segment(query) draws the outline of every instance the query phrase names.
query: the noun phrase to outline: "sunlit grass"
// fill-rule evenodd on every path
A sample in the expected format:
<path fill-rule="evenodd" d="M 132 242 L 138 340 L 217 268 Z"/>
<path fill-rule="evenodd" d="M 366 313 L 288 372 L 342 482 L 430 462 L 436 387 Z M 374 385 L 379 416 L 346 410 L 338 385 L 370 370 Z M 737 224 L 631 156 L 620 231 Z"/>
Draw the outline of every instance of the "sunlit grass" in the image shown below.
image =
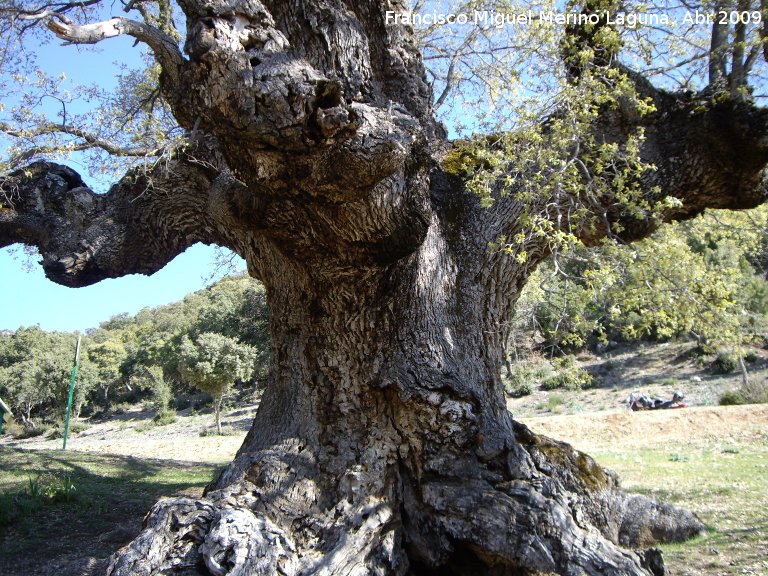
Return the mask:
<path fill-rule="evenodd" d="M 735 437 L 732 441 L 698 446 L 678 445 L 655 449 L 624 450 L 620 448 L 596 451 L 592 454 L 601 464 L 618 472 L 625 489 L 679 505 L 695 512 L 708 527 L 708 535 L 685 543 L 662 546 L 672 575 L 684 576 L 745 574 L 763 576 L 768 574 L 768 443 L 748 444 Z"/>
<path fill-rule="evenodd" d="M 24 574 L 24 568 L 18 564 L 19 557 L 33 566 L 52 560 L 75 550 L 95 558 L 105 558 L 138 532 L 141 519 L 159 497 L 183 494 L 199 496 L 218 470 L 215 465 L 68 451 L 26 451 L 14 449 L 0 449 L 0 573 L 10 566 Z"/>

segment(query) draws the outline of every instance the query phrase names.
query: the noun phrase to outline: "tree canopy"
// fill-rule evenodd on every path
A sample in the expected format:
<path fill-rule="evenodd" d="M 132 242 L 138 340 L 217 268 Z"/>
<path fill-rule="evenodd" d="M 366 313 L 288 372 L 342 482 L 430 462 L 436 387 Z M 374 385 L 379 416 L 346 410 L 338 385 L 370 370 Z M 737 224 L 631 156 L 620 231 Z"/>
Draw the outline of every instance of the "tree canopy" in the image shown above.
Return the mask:
<path fill-rule="evenodd" d="M 218 433 L 222 433 L 220 413 L 223 396 L 236 380 L 247 380 L 252 377 L 255 352 L 251 347 L 241 344 L 236 340 L 213 332 L 203 332 L 193 340 L 186 336 L 182 339 L 179 351 L 180 355 L 180 369 L 182 376 L 202 391 L 210 393 L 214 399 L 215 421 Z"/>

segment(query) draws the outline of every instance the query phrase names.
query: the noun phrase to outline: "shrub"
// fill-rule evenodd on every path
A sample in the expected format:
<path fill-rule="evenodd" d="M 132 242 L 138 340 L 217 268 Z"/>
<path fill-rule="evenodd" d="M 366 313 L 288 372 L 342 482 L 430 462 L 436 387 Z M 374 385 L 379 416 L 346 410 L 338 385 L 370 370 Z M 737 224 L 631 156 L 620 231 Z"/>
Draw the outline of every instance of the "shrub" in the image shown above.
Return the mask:
<path fill-rule="evenodd" d="M 70 435 L 77 434 L 88 429 L 89 425 L 87 423 L 74 419 L 70 419 L 68 433 Z M 60 421 L 56 423 L 51 434 L 50 439 L 56 439 L 63 438 L 64 428 L 64 423 Z"/>
<path fill-rule="evenodd" d="M 6 421 L 5 428 L 5 432 L 11 435 L 15 438 L 19 438 L 24 431 L 24 427 L 20 424 L 14 420 Z"/>
<path fill-rule="evenodd" d="M 727 374 L 735 371 L 738 365 L 738 358 L 732 354 L 724 352 L 719 352 L 712 364 L 712 371 L 716 374 Z"/>
<path fill-rule="evenodd" d="M 511 372 L 510 376 L 504 379 L 505 392 L 512 397 L 520 397 L 531 394 L 537 384 L 541 382 L 551 373 L 552 369 L 549 363 L 545 360 L 535 359 L 516 362 Z"/>
<path fill-rule="evenodd" d="M 700 343 L 688 352 L 688 356 L 691 358 L 695 358 L 712 355 L 716 353 L 716 349 L 712 345 L 705 343 Z"/>
<path fill-rule="evenodd" d="M 512 388 L 508 387 L 506 390 L 508 395 L 512 397 L 517 398 L 523 397 L 529 395 L 533 393 L 534 387 L 531 382 L 523 382 Z"/>
<path fill-rule="evenodd" d="M 89 429 L 89 424 L 85 422 L 77 420 L 71 420 L 69 426 L 69 433 L 80 433 Z"/>
<path fill-rule="evenodd" d="M 562 381 L 561 375 L 557 374 L 546 380 L 541 384 L 541 389 L 545 391 L 549 391 L 557 389 L 562 387 L 563 382 Z"/>
<path fill-rule="evenodd" d="M 745 361 L 746 362 L 751 364 L 759 360 L 759 355 L 753 350 L 749 350 L 751 351 L 746 352 L 743 357 Z"/>
<path fill-rule="evenodd" d="M 568 354 L 561 357 L 553 359 L 552 363 L 556 370 L 569 369 L 576 367 L 576 357 L 572 354 Z"/>
<path fill-rule="evenodd" d="M 171 403 L 173 408 L 180 411 L 192 407 L 193 403 L 192 399 L 186 395 L 181 395 L 174 398 Z"/>
<path fill-rule="evenodd" d="M 576 367 L 572 367 L 564 371 L 558 373 L 544 381 L 541 386 L 543 390 L 565 389 L 575 391 L 593 386 L 593 378 L 586 370 Z"/>
<path fill-rule="evenodd" d="M 735 390 L 729 390 L 724 392 L 721 396 L 719 400 L 719 404 L 725 406 L 746 404 L 746 399 L 744 395 L 741 391 Z"/>
<path fill-rule="evenodd" d="M 550 411 L 555 411 L 559 407 L 565 403 L 565 400 L 563 396 L 559 394 L 553 394 L 549 396 L 546 402 L 543 406 L 546 409 Z"/>
<path fill-rule="evenodd" d="M 158 412 L 153 419 L 153 422 L 158 426 L 162 426 L 171 424 L 176 421 L 176 410 L 167 408 Z"/>
<path fill-rule="evenodd" d="M 25 439 L 40 436 L 46 434 L 51 428 L 48 424 L 38 424 L 34 426 L 29 425 L 27 426 L 19 424 L 14 421 L 7 423 L 6 431 L 11 434 L 17 439 Z"/>
<path fill-rule="evenodd" d="M 750 380 L 746 385 L 742 386 L 741 390 L 745 397 L 747 403 L 753 403 L 757 404 L 762 403 L 768 403 L 768 384 L 764 381 Z"/>

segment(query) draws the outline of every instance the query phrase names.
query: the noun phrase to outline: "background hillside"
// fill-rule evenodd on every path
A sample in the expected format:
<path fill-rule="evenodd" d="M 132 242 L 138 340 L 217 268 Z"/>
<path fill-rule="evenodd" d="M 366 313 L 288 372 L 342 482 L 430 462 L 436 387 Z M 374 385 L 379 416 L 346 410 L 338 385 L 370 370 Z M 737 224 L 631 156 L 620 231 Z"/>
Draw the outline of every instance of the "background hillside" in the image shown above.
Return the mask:
<path fill-rule="evenodd" d="M 768 285 L 766 281 L 768 208 L 763 207 L 747 212 L 714 211 L 688 222 L 662 226 L 651 239 L 628 246 L 612 241 L 592 249 L 564 244 L 535 274 L 523 292 L 508 343 L 508 355 L 502 373 L 509 396 L 517 410 L 533 412 L 603 408 L 626 396 L 626 391 L 637 388 L 652 393 L 670 394 L 675 387 L 684 387 L 695 404 L 763 402 L 768 398 L 763 372 L 768 328 Z M 77 418 L 99 418 L 143 403 L 154 408 L 158 423 L 173 421 L 175 410 L 259 393 L 260 384 L 267 375 L 270 345 L 267 307 L 263 286 L 246 277 L 233 275 L 176 303 L 144 310 L 134 316 L 116 316 L 85 334 L 73 409 Z M 61 427 L 76 335 L 28 327 L 0 333 L 0 396 L 13 410 L 17 420 L 8 427 L 15 436 L 41 434 Z M 705 380 L 711 384 L 703 394 L 690 385 Z M 654 378 L 643 375 L 643 364 L 653 365 Z"/>

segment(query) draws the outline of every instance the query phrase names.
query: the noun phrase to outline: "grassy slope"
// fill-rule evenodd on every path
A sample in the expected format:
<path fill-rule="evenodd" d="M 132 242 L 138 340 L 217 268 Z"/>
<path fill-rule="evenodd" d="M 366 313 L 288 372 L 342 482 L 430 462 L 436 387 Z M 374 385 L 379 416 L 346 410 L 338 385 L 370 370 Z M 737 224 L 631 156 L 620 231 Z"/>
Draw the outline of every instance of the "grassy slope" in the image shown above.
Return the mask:
<path fill-rule="evenodd" d="M 609 377 L 603 389 L 567 394 L 559 415 L 540 416 L 541 397 L 514 400 L 513 412 L 535 430 L 567 441 L 595 456 L 600 463 L 617 471 L 628 490 L 650 494 L 695 510 L 711 529 L 707 538 L 664 548 L 672 574 L 689 576 L 768 575 L 768 406 L 708 407 L 658 412 L 630 413 L 619 405 L 629 391 L 639 387 L 668 396 L 673 388 L 682 388 L 695 404 L 711 404 L 719 389 L 738 386 L 738 374 L 728 378 L 708 376 L 705 369 L 690 362 L 673 346 L 646 349 L 626 359 L 617 351 L 602 369 Z M 142 516 L 159 497 L 180 493 L 199 495 L 220 464 L 229 460 L 239 446 L 253 416 L 253 406 L 241 406 L 224 416 L 231 435 L 220 438 L 201 434 L 202 428 L 211 426 L 211 414 L 180 413 L 178 421 L 170 426 L 151 427 L 152 412 L 133 410 L 72 437 L 66 453 L 54 449 L 61 440 L 30 439 L 14 444 L 34 451 L 22 451 L 10 446 L 8 437 L 0 442 L 0 575 L 26 576 L 103 574 L 107 556 L 138 533 Z M 73 499 L 53 502 L 29 498 L 30 479 L 52 484 L 68 473 L 76 488 Z M 10 506 L 27 506 L 26 512 L 2 525 Z M 764 357 L 752 376 L 765 379 L 767 361 Z M 582 411 L 606 409 L 610 412 L 586 414 Z"/>
<path fill-rule="evenodd" d="M 601 464 L 619 473 L 624 488 L 683 506 L 696 512 L 709 528 L 708 536 L 690 542 L 663 547 L 672 574 L 677 576 L 768 575 L 768 405 L 692 408 L 681 410 L 634 413 L 625 411 L 589 415 L 566 415 L 523 419 L 535 431 L 564 440 L 589 453 Z"/>
<path fill-rule="evenodd" d="M 34 576 L 47 574 L 64 576 L 104 572 L 106 557 L 139 533 L 142 517 L 159 497 L 181 493 L 198 496 L 213 477 L 215 465 L 135 458 L 128 456 L 100 455 L 69 451 L 28 451 L 0 447 L 0 575 Z"/>
<path fill-rule="evenodd" d="M 768 444 L 757 446 L 734 441 L 722 446 L 683 446 L 625 451 L 617 449 L 593 454 L 601 464 L 619 471 L 627 489 L 680 505 L 697 513 L 709 528 L 707 537 L 680 544 L 663 547 L 672 573 L 682 576 L 748 574 L 761 575 L 768 574 L 768 476 Z"/>

